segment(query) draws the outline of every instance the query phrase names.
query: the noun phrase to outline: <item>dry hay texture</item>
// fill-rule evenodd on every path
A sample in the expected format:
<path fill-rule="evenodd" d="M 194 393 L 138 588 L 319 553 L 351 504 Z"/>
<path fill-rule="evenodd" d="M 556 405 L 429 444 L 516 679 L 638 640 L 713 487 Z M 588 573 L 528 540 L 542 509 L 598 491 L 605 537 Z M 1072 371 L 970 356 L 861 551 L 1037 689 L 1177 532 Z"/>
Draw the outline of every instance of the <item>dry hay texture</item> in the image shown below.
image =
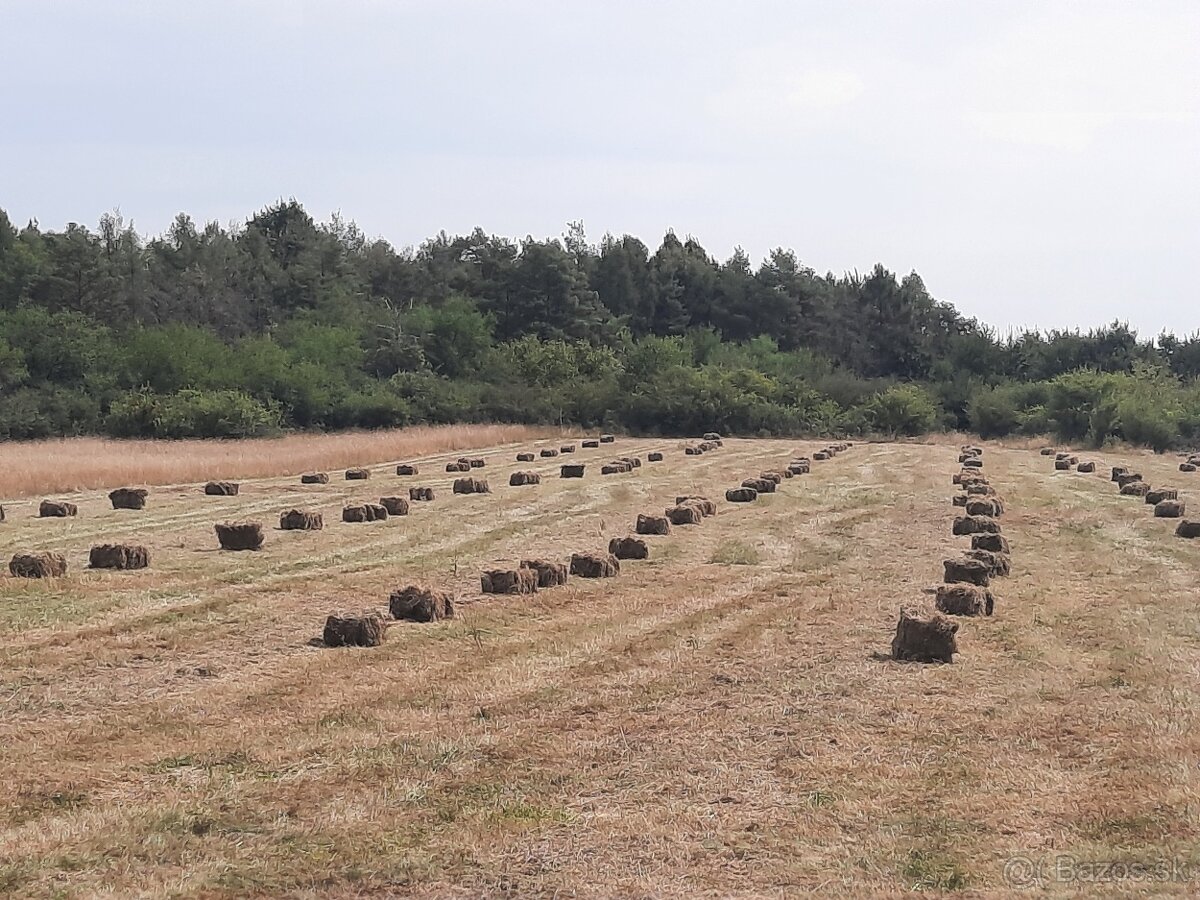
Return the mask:
<path fill-rule="evenodd" d="M 264 542 L 263 528 L 260 523 L 246 522 L 238 523 L 219 523 L 213 526 L 221 549 L 229 551 L 255 551 L 260 550 Z"/>
<path fill-rule="evenodd" d="M 302 475 L 300 480 L 302 484 L 329 484 L 329 477 L 327 473 L 319 472 L 317 473 L 307 473 Z"/>
<path fill-rule="evenodd" d="M 394 619 L 421 622 L 431 622 L 455 617 L 455 603 L 451 594 L 446 591 L 419 585 L 410 585 L 393 592 L 389 597 L 389 612 Z"/>
<path fill-rule="evenodd" d="M 419 467 L 412 464 L 399 464 L 396 468 L 396 472 L 397 476 L 414 476 L 419 474 Z"/>
<path fill-rule="evenodd" d="M 235 496 L 240 494 L 240 483 L 225 481 L 209 481 L 204 488 L 204 494 L 212 496 Z"/>
<path fill-rule="evenodd" d="M 536 485 L 541 483 L 541 476 L 539 473 L 526 471 L 519 471 L 511 474 L 509 480 L 509 486 L 517 486 Z"/>
<path fill-rule="evenodd" d="M 582 578 L 601 578 L 614 577 L 620 573 L 619 561 L 611 554 L 574 553 L 571 557 L 569 573 Z"/>
<path fill-rule="evenodd" d="M 585 464 L 565 464 L 560 467 L 560 478 L 581 478 L 585 477 L 586 468 Z"/>
<path fill-rule="evenodd" d="M 493 569 L 484 571 L 480 576 L 481 592 L 485 594 L 524 594 L 535 593 L 538 588 L 539 580 L 538 573 L 534 569 L 522 567 L 515 569 Z"/>
<path fill-rule="evenodd" d="M 409 514 L 410 509 L 410 505 L 408 500 L 402 497 L 394 496 L 380 497 L 379 505 L 382 506 L 389 516 L 405 516 Z"/>
<path fill-rule="evenodd" d="M 490 487 L 486 479 L 472 477 L 455 479 L 453 486 L 453 494 L 485 494 L 490 493 Z"/>
<path fill-rule="evenodd" d="M 559 459 L 515 464 L 517 451 L 575 440 L 543 433 L 485 447 L 284 462 L 270 478 L 243 477 L 241 496 L 200 496 L 206 478 L 236 477 L 211 466 L 167 485 L 128 475 L 83 491 L 67 485 L 5 499 L 4 557 L 55 550 L 70 567 L 63 578 L 0 577 L 4 708 L 2 892 L 10 896 L 790 896 L 1011 895 L 1004 865 L 1014 854 L 1108 860 L 1193 854 L 1200 732 L 1195 576 L 1200 548 L 1200 523 L 1155 517 L 1101 476 L 1055 477 L 1037 448 L 983 444 L 989 482 L 1008 505 L 999 530 L 951 538 L 948 490 L 965 437 L 861 445 L 755 505 L 726 502 L 725 490 L 834 443 L 727 438 L 719 451 L 685 458 L 680 445 L 630 477 L 559 480 Z M 378 493 L 407 495 L 412 482 L 449 494 L 454 477 L 441 469 L 464 452 L 487 457 L 499 480 L 520 469 L 541 473 L 542 486 L 453 502 L 411 504 L 409 516 L 375 526 L 335 524 L 312 534 L 273 530 L 283 510 L 333 515 Z M 721 508 L 702 525 L 646 536 L 648 560 L 621 563 L 619 578 L 569 577 L 573 551 L 604 561 L 611 540 L 633 534 L 638 517 L 702 495 Z M 971 591 L 957 616 L 934 612 L 943 561 L 964 554 L 986 566 L 998 601 Z M 1087 455 L 1187 495 L 1177 458 L 1116 448 Z M 520 562 L 538 577 L 537 595 L 481 596 L 480 572 Z M 213 522 L 269 523 L 273 533 L 257 553 L 218 553 Z M 138 572 L 87 570 L 91 547 L 105 543 L 146 546 L 152 565 Z M 1190 896 L 1195 884 L 1145 881 L 1082 892 Z M 144 512 L 110 510 L 113 487 L 154 485 Z M 78 519 L 38 519 L 41 496 L 77 503 Z M 645 460 L 664 440 L 621 438 L 620 454 Z M 301 487 L 300 471 L 333 471 L 336 483 Z M 369 461 L 372 482 L 343 482 L 342 470 Z M 330 643 L 382 645 L 323 650 L 324 626 L 332 612 L 336 623 Z M 578 460 L 597 470 L 612 450 L 580 450 Z M 427 476 L 392 480 L 397 457 Z M 929 589 L 933 593 L 900 624 L 896 613 Z M 395 589 L 429 584 L 443 600 Z"/>
<path fill-rule="evenodd" d="M 59 577 L 66 574 L 68 565 L 64 554 L 53 551 L 44 551 L 35 553 L 15 553 L 9 562 L 9 571 L 12 576 L 19 578 L 40 578 Z"/>
<path fill-rule="evenodd" d="M 635 533 L 645 535 L 669 535 L 671 531 L 671 521 L 665 516 L 659 516 L 643 514 L 638 514 L 635 526 Z"/>
<path fill-rule="evenodd" d="M 353 467 L 347 469 L 344 474 L 345 480 L 364 480 L 369 479 L 371 474 L 369 470 L 359 467 Z"/>
<path fill-rule="evenodd" d="M 329 615 L 326 620 L 322 636 L 323 643 L 330 647 L 374 647 L 382 644 L 386 636 L 386 625 L 382 617 L 375 613 L 368 613 L 356 616 Z"/>
<path fill-rule="evenodd" d="M 72 502 L 64 501 L 59 501 L 43 500 L 39 505 L 39 510 L 38 515 L 42 518 L 64 518 L 77 516 L 78 512 L 78 506 Z"/>
<path fill-rule="evenodd" d="M 646 541 L 632 537 L 625 537 L 621 538 L 612 538 L 609 543 L 608 552 L 618 560 L 644 560 L 649 558 L 650 552 Z"/>

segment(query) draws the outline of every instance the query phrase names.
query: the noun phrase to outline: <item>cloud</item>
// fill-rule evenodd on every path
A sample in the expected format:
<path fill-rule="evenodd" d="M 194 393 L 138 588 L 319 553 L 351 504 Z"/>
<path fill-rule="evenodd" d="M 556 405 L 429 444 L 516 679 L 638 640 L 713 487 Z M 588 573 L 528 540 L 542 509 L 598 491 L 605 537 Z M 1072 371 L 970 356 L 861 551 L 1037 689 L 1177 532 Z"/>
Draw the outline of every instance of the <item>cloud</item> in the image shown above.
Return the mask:
<path fill-rule="evenodd" d="M 770 131 L 792 129 L 805 118 L 819 116 L 852 104 L 864 94 L 866 86 L 862 76 L 845 68 L 816 66 L 795 61 L 778 51 L 759 54 L 744 61 L 738 68 L 730 86 L 710 96 L 707 104 L 709 112 L 725 123 Z"/>

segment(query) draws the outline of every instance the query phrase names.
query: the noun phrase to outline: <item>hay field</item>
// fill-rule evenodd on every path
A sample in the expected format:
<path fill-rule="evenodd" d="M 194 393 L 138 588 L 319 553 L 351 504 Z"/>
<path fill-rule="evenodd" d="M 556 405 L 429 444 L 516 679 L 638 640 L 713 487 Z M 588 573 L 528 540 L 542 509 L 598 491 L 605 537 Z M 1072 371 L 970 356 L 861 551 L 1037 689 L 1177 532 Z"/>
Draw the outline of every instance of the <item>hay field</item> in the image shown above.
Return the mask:
<path fill-rule="evenodd" d="M 1200 872 L 1197 690 L 1200 683 L 1199 541 L 1182 541 L 1138 499 L 1118 496 L 1105 467 L 1131 461 L 1154 483 L 1190 489 L 1173 458 L 1096 454 L 1100 475 L 1058 472 L 1034 451 L 985 446 L 986 473 L 1009 505 L 1003 528 L 1013 547 L 1013 576 L 996 582 L 997 616 L 963 621 L 955 665 L 925 666 L 885 660 L 900 606 L 940 580 L 942 560 L 968 545 L 950 534 L 957 450 L 950 445 L 860 444 L 750 505 L 725 504 L 724 489 L 821 446 L 813 442 L 730 440 L 717 452 L 686 458 L 678 441 L 626 440 L 565 459 L 590 463 L 583 481 L 553 478 L 562 459 L 515 464 L 516 445 L 484 451 L 492 495 L 451 496 L 446 454 L 423 457 L 417 478 L 377 465 L 370 481 L 302 487 L 293 475 L 244 482 L 240 497 L 203 497 L 196 484 L 154 488 L 145 512 L 113 511 L 102 493 L 77 493 L 78 519 L 36 520 L 36 499 L 6 504 L 0 550 L 66 549 L 72 570 L 60 581 L 0 580 L 0 775 L 8 789 L 0 830 L 0 890 L 16 896 L 685 896 L 893 896 L 913 889 L 1001 896 L 1023 886 L 1011 860 L 1031 860 L 1052 892 L 1080 894 L 1054 861 L 1173 863 L 1164 877 L 1089 884 L 1086 894 L 1194 895 Z M 497 563 L 597 549 L 685 492 L 720 498 L 718 516 L 652 541 L 651 560 L 623 563 L 621 576 L 518 597 L 478 597 L 478 571 Z M 395 623 L 381 648 L 329 650 L 312 644 L 328 612 L 385 606 L 389 591 L 412 580 L 451 588 L 467 601 L 458 619 L 432 625 Z M 212 523 L 255 516 L 270 526 L 291 505 L 322 509 L 324 532 L 269 532 L 261 553 L 218 553 Z M 434 485 L 439 499 L 384 523 L 343 525 L 337 515 L 344 500 L 399 493 L 410 484 Z M 152 568 L 128 573 L 86 571 L 86 548 L 103 540 L 139 540 L 153 551 Z M 625 475 L 599 476 L 599 461 L 659 448 L 668 458 Z M 539 486 L 509 488 L 507 475 L 520 467 L 551 475 Z"/>

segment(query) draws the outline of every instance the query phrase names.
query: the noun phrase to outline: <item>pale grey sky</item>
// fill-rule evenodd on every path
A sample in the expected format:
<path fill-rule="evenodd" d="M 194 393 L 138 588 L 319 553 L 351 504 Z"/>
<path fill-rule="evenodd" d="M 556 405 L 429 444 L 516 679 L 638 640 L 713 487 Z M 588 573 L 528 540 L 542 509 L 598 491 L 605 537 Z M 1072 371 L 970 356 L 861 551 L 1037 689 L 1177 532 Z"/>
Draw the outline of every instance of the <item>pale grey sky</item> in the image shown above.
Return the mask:
<path fill-rule="evenodd" d="M 277 198 L 295 196 L 320 220 L 336 210 L 399 247 L 476 226 L 513 237 L 558 235 L 568 221 L 582 219 L 593 241 L 607 231 L 636 234 L 654 249 L 667 228 L 692 235 L 721 260 L 740 243 L 756 261 L 777 245 L 789 246 L 817 271 L 867 270 L 878 261 L 902 274 L 915 268 L 935 295 L 996 326 L 1090 326 L 1125 318 L 1147 335 L 1200 329 L 1191 270 L 1200 243 L 1200 1 L 890 0 L 847 2 L 480 0 L 206 0 L 199 2 L 0 0 L 0 205 L 18 225 L 35 216 L 48 229 L 76 221 L 93 226 L 103 212 L 117 208 L 143 232 L 159 233 L 180 210 L 199 220 L 240 221 Z"/>

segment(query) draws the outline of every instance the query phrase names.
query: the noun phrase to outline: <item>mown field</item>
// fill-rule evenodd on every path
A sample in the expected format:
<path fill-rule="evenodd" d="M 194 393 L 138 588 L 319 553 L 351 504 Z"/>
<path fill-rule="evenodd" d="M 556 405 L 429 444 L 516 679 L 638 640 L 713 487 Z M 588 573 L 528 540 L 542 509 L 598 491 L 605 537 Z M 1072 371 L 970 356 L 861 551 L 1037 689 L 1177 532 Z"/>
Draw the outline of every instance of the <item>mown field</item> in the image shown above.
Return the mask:
<path fill-rule="evenodd" d="M 153 487 L 146 511 L 112 511 L 103 490 L 64 496 L 81 506 L 77 519 L 35 519 L 38 496 L 4 504 L 0 556 L 27 549 L 67 550 L 72 568 L 63 580 L 0 579 L 0 776 L 7 788 L 0 830 L 0 890 L 15 896 L 540 895 L 889 895 L 916 889 L 1001 894 L 1017 889 L 1011 859 L 1177 863 L 1170 876 L 1089 884 L 1087 893 L 1195 894 L 1200 872 L 1199 686 L 1200 682 L 1200 541 L 1182 541 L 1137 498 L 1119 497 L 1106 466 L 1130 462 L 1154 484 L 1190 488 L 1174 458 L 1099 452 L 1100 474 L 1061 473 L 1035 451 L 985 445 L 986 473 L 1009 506 L 1002 523 L 1013 550 L 1013 575 L 996 583 L 996 616 L 962 621 L 956 663 L 931 667 L 886 659 L 900 606 L 940 580 L 943 560 L 969 545 L 951 534 L 956 445 L 862 443 L 749 505 L 725 504 L 724 489 L 822 445 L 784 440 L 730 440 L 713 453 L 685 458 L 680 441 L 623 440 L 567 459 L 590 463 L 585 480 L 558 480 L 558 458 L 517 465 L 515 452 L 544 445 L 533 441 L 484 449 L 492 494 L 454 497 L 444 465 L 457 451 L 415 459 L 423 474 L 407 479 L 378 464 L 370 481 L 301 487 L 294 474 L 243 482 L 240 497 L 203 497 L 197 484 Z M 566 558 L 632 532 L 634 518 L 694 492 L 719 499 L 720 514 L 652 541 L 650 560 L 624 563 L 617 579 L 581 580 L 527 597 L 480 597 L 479 570 L 533 556 Z M 395 623 L 381 648 L 334 650 L 315 645 L 327 613 L 386 607 L 388 592 L 413 581 L 454 589 L 462 600 L 458 619 L 430 625 Z M 383 523 L 341 524 L 342 502 L 405 492 L 410 483 L 434 485 L 439 499 Z M 154 557 L 148 571 L 88 572 L 87 547 L 106 540 L 146 543 Z M 213 522 L 256 517 L 270 527 L 260 553 L 218 552 Z M 280 511 L 296 506 L 325 512 L 322 532 L 274 531 Z M 667 459 L 623 475 L 600 476 L 599 462 L 661 448 Z M 509 488 L 507 475 L 520 467 L 550 475 L 540 486 Z M 1081 885 L 1050 874 L 1042 886 L 1078 894 Z"/>

